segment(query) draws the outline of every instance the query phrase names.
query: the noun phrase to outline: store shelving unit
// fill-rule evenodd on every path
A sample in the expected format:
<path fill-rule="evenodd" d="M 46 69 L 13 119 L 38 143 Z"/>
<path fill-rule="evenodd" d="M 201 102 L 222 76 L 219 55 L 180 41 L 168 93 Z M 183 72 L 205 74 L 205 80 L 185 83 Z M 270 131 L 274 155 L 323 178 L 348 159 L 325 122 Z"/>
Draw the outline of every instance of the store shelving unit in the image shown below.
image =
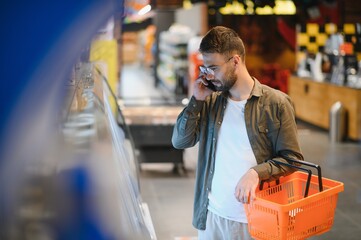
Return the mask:
<path fill-rule="evenodd" d="M 157 74 L 159 79 L 163 86 L 168 90 L 172 92 L 178 93 L 182 92 L 183 82 L 184 77 L 187 72 L 188 66 L 187 47 L 189 39 L 194 35 L 187 27 L 174 25 L 169 28 L 169 31 L 164 31 L 160 33 L 159 46 L 159 56 L 160 62 L 157 68 Z"/>

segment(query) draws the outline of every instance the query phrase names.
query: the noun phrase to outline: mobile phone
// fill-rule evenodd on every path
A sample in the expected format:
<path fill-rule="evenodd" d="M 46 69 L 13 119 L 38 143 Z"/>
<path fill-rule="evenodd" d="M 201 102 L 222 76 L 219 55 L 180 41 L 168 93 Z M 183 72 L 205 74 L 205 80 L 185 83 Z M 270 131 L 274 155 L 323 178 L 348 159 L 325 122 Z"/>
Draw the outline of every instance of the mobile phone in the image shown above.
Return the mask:
<path fill-rule="evenodd" d="M 211 81 L 207 81 L 208 85 L 205 85 L 205 86 L 213 91 L 217 91 L 215 86 Z"/>
<path fill-rule="evenodd" d="M 208 85 L 203 84 L 204 86 L 212 90 L 213 91 L 217 91 L 215 86 L 209 79 L 208 81 L 202 73 L 199 77 L 203 78 L 206 82 L 207 80 Z"/>

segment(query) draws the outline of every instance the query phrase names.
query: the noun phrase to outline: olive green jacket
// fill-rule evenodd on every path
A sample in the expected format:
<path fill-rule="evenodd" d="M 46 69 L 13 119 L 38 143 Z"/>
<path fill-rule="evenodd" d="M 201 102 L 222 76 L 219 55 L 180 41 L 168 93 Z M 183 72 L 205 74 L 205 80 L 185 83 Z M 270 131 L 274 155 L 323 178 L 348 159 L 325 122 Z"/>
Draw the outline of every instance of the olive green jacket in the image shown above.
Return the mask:
<path fill-rule="evenodd" d="M 285 162 L 284 157 L 303 160 L 303 157 L 300 150 L 293 106 L 290 99 L 286 94 L 262 84 L 255 78 L 255 83 L 250 96 L 245 106 L 245 117 L 246 127 L 250 143 L 258 165 L 252 168 L 258 173 L 260 180 L 266 180 L 278 177 L 292 171 L 291 169 L 270 163 L 265 163 L 265 160 L 274 159 Z M 208 201 L 208 193 L 212 185 L 212 181 L 215 163 L 215 154 L 219 130 L 221 126 L 227 104 L 228 93 L 215 92 L 204 101 L 199 101 L 192 97 L 189 103 L 179 115 L 173 131 L 172 141 L 174 148 L 181 149 L 191 147 L 199 142 L 198 161 L 196 173 L 196 179 L 193 218 L 193 225 L 198 229 L 205 230 Z"/>

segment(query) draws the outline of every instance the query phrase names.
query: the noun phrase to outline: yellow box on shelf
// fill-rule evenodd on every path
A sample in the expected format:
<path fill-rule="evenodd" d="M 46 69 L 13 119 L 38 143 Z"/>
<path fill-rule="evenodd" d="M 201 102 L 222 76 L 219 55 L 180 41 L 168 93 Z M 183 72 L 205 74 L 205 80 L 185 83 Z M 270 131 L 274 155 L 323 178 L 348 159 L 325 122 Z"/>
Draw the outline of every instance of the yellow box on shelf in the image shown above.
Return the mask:
<path fill-rule="evenodd" d="M 92 42 L 90 52 L 90 61 L 95 62 L 100 62 L 103 66 L 102 70 L 102 74 L 106 77 L 109 83 L 111 89 L 117 96 L 117 88 L 119 80 L 118 77 L 118 58 L 117 53 L 118 53 L 116 40 L 96 40 Z M 109 99 L 113 113 L 117 112 L 116 111 L 116 104 L 114 99 Z"/>

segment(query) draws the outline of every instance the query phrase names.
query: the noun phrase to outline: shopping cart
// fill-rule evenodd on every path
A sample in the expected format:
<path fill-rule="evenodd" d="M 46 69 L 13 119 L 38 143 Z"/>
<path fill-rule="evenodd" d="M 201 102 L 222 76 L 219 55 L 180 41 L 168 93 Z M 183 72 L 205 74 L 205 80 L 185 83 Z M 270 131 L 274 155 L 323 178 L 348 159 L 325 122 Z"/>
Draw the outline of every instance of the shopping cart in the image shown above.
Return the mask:
<path fill-rule="evenodd" d="M 326 178 L 322 178 L 320 166 L 304 161 L 299 161 L 288 159 L 290 162 L 297 163 L 292 165 L 274 160 L 268 160 L 274 163 L 296 168 L 298 171 L 284 177 L 279 178 L 277 181 L 269 182 L 267 189 L 263 189 L 264 181 L 261 181 L 259 188 L 256 192 L 256 197 L 252 203 L 244 205 L 247 215 L 249 232 L 254 239 L 265 240 L 274 240 L 285 239 L 289 240 L 304 239 L 314 235 L 319 235 L 331 229 L 334 221 L 334 215 L 337 203 L 338 193 L 343 191 L 344 187 L 343 183 Z M 308 168 L 301 167 L 301 165 L 317 168 L 318 176 L 312 175 L 312 171 Z"/>

